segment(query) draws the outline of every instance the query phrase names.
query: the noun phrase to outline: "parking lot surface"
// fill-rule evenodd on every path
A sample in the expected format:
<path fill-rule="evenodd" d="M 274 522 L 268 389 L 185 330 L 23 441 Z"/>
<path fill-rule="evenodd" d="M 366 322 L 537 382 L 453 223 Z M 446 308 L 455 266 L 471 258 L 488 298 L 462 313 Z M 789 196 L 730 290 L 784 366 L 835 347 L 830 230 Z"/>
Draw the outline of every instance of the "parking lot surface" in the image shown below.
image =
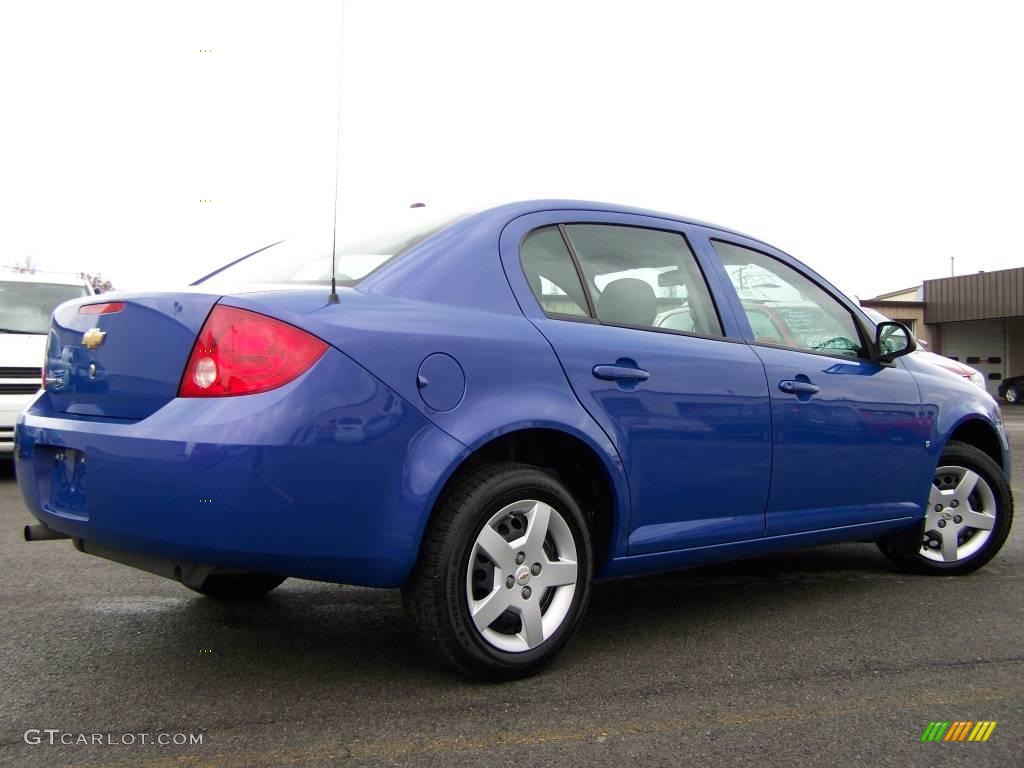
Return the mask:
<path fill-rule="evenodd" d="M 398 593 L 291 580 L 261 602 L 220 606 L 169 581 L 76 552 L 68 541 L 24 543 L 20 528 L 31 519 L 21 504 L 9 462 L 0 462 L 0 765 L 206 766 L 433 765 L 717 765 L 744 766 L 838 765 L 1012 766 L 1024 764 L 1024 523 L 1019 519 L 1000 557 L 972 576 L 948 579 L 900 574 L 869 544 L 848 544 L 597 586 L 588 615 L 574 643 L 550 670 L 534 679 L 501 685 L 474 684 L 432 666 L 418 648 L 402 615 Z M 997 721 L 986 743 L 921 743 L 922 731 L 936 720 Z M 1024 407 L 1004 409 L 1014 452 L 1015 503 L 1024 499 Z M 180 734 L 202 744 L 157 745 Z"/>

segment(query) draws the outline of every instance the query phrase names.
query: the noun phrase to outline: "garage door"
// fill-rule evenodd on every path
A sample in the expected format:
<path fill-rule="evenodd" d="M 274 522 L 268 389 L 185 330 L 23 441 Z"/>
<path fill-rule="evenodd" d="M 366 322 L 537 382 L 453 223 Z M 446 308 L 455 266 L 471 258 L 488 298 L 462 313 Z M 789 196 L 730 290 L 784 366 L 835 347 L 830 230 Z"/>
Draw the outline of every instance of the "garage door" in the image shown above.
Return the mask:
<path fill-rule="evenodd" d="M 955 322 L 942 324 L 941 333 L 942 354 L 976 368 L 984 374 L 989 392 L 995 395 L 1000 381 L 1005 374 L 1005 320 L 982 320 L 976 321 Z"/>

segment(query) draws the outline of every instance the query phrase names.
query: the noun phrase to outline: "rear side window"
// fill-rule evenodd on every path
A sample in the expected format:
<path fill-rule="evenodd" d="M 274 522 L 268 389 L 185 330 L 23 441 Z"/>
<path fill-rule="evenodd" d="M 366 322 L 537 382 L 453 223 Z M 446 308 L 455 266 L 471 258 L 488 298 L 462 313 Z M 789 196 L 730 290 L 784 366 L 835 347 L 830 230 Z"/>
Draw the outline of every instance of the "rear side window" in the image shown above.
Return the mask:
<path fill-rule="evenodd" d="M 558 227 L 550 226 L 530 232 L 521 245 L 521 261 L 525 276 L 535 296 L 546 314 L 556 316 L 585 317 L 589 315 L 584 292 L 570 254 Z"/>
<path fill-rule="evenodd" d="M 723 333 L 706 283 L 693 253 L 684 237 L 679 233 L 625 226 L 592 224 L 571 224 L 564 228 L 579 260 L 598 320 L 606 324 L 679 331 L 707 336 L 721 337 Z"/>

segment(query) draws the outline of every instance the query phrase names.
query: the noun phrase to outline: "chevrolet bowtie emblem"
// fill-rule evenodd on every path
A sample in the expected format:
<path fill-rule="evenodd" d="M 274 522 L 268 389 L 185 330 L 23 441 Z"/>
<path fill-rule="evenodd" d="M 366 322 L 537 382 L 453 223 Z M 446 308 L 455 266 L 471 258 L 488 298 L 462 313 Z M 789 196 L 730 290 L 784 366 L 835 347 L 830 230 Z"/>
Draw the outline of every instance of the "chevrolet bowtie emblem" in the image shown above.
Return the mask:
<path fill-rule="evenodd" d="M 103 344 L 107 332 L 101 330 L 98 328 L 92 328 L 84 333 L 82 339 L 84 346 L 90 349 L 94 349 Z"/>

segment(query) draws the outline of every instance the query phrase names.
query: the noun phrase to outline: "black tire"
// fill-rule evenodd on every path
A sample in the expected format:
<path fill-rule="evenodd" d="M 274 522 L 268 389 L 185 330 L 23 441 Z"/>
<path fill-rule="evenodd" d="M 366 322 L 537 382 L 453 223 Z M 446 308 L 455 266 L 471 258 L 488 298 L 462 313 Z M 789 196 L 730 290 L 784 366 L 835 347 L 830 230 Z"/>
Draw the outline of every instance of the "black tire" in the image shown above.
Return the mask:
<path fill-rule="evenodd" d="M 949 441 L 939 460 L 937 467 L 959 467 L 973 471 L 987 484 L 991 492 L 995 520 L 989 536 L 977 550 L 964 558 L 945 562 L 929 558 L 922 553 L 929 541 L 928 527 L 924 522 L 912 529 L 880 540 L 878 544 L 881 551 L 903 569 L 911 572 L 932 575 L 961 575 L 975 571 L 990 561 L 1001 549 L 1011 529 L 1013 514 L 1013 500 L 1010 486 L 1000 466 L 989 456 L 973 446 L 955 441 Z M 968 530 L 963 533 L 974 535 Z"/>
<path fill-rule="evenodd" d="M 225 574 L 213 574 L 207 577 L 201 586 L 189 588 L 211 598 L 224 601 L 236 601 L 253 599 L 261 597 L 273 590 L 285 581 L 286 577 L 262 573 L 229 573 Z"/>
<path fill-rule="evenodd" d="M 1015 385 L 1011 385 L 1005 390 L 1004 398 L 1008 403 L 1016 405 L 1020 404 L 1020 389 Z"/>
<path fill-rule="evenodd" d="M 537 467 L 513 463 L 499 463 L 480 466 L 456 481 L 439 502 L 424 537 L 417 565 L 402 591 L 403 605 L 426 650 L 445 665 L 477 680 L 504 681 L 533 675 L 552 662 L 577 630 L 589 600 L 593 555 L 587 523 L 574 498 L 556 478 Z M 569 608 L 557 628 L 537 646 L 511 653 L 494 646 L 474 624 L 470 614 L 468 587 L 469 565 L 483 527 L 511 504 L 539 500 L 558 514 L 571 534 L 576 553 L 577 570 L 571 601 L 562 601 Z M 543 607 L 552 590 L 537 588 L 538 610 L 551 610 L 552 602 Z M 492 570 L 490 577 L 494 594 L 509 582 Z M 518 621 L 506 611 L 486 631 L 491 632 L 503 622 Z M 509 595 L 526 592 L 516 583 Z M 525 625 L 519 624 L 521 634 L 508 637 L 524 637 Z M 480 560 L 473 560 L 475 570 Z"/>

